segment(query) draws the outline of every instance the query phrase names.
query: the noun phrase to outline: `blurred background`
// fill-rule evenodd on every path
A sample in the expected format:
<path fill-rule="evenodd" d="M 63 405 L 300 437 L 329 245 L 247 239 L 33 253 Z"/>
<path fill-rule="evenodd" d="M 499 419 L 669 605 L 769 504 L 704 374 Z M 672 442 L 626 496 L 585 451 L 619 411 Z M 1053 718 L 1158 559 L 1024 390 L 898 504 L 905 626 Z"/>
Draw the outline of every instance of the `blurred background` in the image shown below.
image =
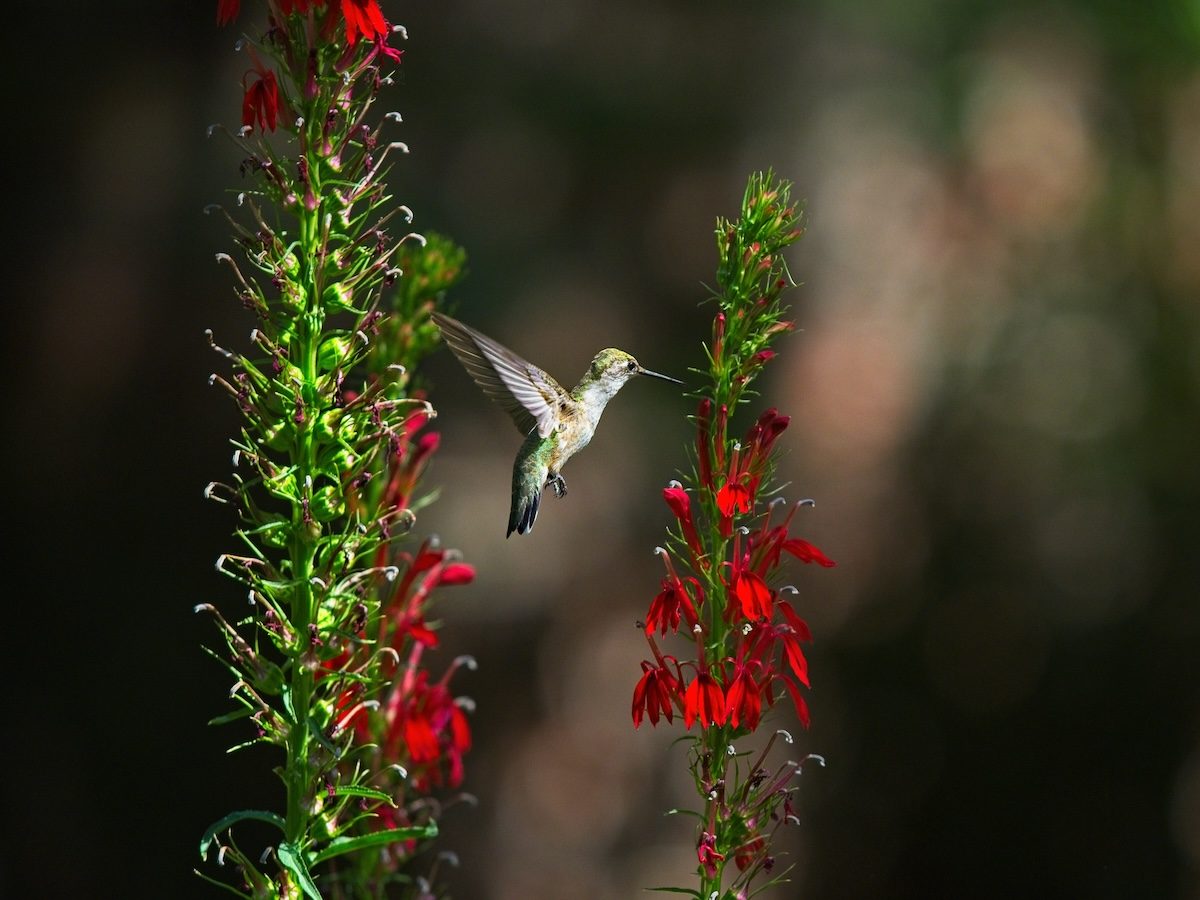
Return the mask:
<path fill-rule="evenodd" d="M 838 561 L 838 569 L 792 572 L 817 640 L 811 650 L 813 724 L 791 751 L 827 757 L 800 780 L 801 825 L 789 834 L 792 882 L 769 897 L 1200 897 L 1200 6 L 1193 0 L 602 3 L 462 0 L 409 6 L 384 1 L 385 12 L 410 30 L 399 83 L 384 103 L 406 119 L 393 135 L 411 146 L 391 185 L 422 228 L 450 234 L 470 252 L 470 275 L 457 292 L 458 315 L 572 384 L 600 346 L 624 347 L 653 369 L 682 376 L 698 362 L 711 311 L 698 306 L 714 273 L 713 217 L 734 214 L 749 171 L 773 166 L 807 202 L 809 234 L 791 256 L 796 324 L 762 382 L 762 401 L 794 417 L 784 438 L 786 497 L 817 499 L 798 529 Z M 215 895 L 190 874 L 201 830 L 229 810 L 280 803 L 268 750 L 225 756 L 240 734 L 203 724 L 226 709 L 227 675 L 199 650 L 216 632 L 190 610 L 205 600 L 236 610 L 243 597 L 211 564 L 231 543 L 227 511 L 200 498 L 204 484 L 227 473 L 236 412 L 205 380 L 222 362 L 205 347 L 204 328 L 241 347 L 251 326 L 212 255 L 233 245 L 220 221 L 200 211 L 242 184 L 233 145 L 204 137 L 209 122 L 237 123 L 245 57 L 232 51 L 238 32 L 213 27 L 215 4 L 65 3 L 7 31 L 10 212 L 8 479 L 9 710 L 0 894 L 15 897 L 120 897 L 136 886 L 183 898 Z M 632 730 L 628 703 L 646 647 L 634 624 L 658 589 L 657 545 L 671 517 L 658 492 L 684 462 L 691 404 L 661 382 L 632 383 L 611 406 L 592 446 L 569 466 L 570 496 L 546 502 L 533 534 L 505 541 L 509 470 L 520 436 L 445 353 L 429 365 L 444 443 L 429 478 L 442 497 L 418 522 L 479 567 L 475 585 L 444 592 L 442 659 L 472 652 L 481 668 L 455 680 L 478 704 L 465 786 L 480 802 L 448 811 L 441 846 L 462 856 L 451 880 L 456 898 L 630 898 L 647 885 L 688 883 L 694 860 L 690 823 L 661 813 L 692 800 L 677 728 Z"/>

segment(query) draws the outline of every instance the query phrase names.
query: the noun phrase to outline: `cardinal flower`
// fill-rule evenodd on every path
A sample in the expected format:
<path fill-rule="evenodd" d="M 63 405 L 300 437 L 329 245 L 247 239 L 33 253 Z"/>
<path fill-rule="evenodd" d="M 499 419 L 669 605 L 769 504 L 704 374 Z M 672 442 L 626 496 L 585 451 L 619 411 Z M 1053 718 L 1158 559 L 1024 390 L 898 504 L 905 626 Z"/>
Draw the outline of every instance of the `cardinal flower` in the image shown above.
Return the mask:
<path fill-rule="evenodd" d="M 341 0 L 341 8 L 346 24 L 346 35 L 347 43 L 353 45 L 360 35 L 370 40 L 387 35 L 389 28 L 377 0 Z"/>
<path fill-rule="evenodd" d="M 687 687 L 684 698 L 684 716 L 686 728 L 690 729 L 697 719 L 705 729 L 713 724 L 725 724 L 726 714 L 724 693 L 716 679 L 706 671 L 701 671 Z"/>
<path fill-rule="evenodd" d="M 652 725 L 657 725 L 660 715 L 665 716 L 668 722 L 672 722 L 674 710 L 673 704 L 678 694 L 678 681 L 665 664 L 658 667 L 647 661 L 642 661 L 643 675 L 635 688 L 633 699 L 632 714 L 635 728 L 640 727 L 643 715 L 648 715 Z"/>
<path fill-rule="evenodd" d="M 254 74 L 258 77 L 247 87 L 243 77 L 243 84 L 245 91 L 243 100 L 242 121 L 243 125 L 249 128 L 257 127 L 262 131 L 276 129 L 280 102 L 278 85 L 274 71 L 266 68 L 256 58 Z"/>

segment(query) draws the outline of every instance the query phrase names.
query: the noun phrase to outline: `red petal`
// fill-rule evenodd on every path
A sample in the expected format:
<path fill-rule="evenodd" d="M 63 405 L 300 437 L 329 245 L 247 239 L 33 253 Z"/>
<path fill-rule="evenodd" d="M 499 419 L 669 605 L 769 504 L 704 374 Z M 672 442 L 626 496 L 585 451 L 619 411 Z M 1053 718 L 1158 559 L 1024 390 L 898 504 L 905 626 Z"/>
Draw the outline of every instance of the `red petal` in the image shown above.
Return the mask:
<path fill-rule="evenodd" d="M 792 538 L 783 542 L 782 549 L 804 562 L 809 563 L 815 562 L 824 567 L 832 567 L 837 564 L 830 559 L 818 548 L 809 542 L 798 538 Z"/>

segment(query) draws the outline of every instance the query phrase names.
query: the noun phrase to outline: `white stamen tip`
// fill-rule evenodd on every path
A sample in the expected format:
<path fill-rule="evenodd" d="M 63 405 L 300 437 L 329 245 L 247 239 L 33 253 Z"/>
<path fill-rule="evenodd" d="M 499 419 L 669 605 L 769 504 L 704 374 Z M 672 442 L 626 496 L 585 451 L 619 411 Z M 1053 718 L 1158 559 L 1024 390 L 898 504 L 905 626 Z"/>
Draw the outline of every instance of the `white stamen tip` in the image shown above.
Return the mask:
<path fill-rule="evenodd" d="M 463 696 L 455 699 L 455 705 L 461 709 L 469 713 L 474 713 L 476 708 L 476 702 L 470 697 Z"/>
<path fill-rule="evenodd" d="M 232 262 L 232 258 L 229 254 L 222 252 L 218 252 L 215 256 L 215 260 L 219 263 L 226 262 Z"/>
<path fill-rule="evenodd" d="M 682 485 L 679 481 L 675 480 L 670 480 L 667 487 L 678 489 L 682 489 Z"/>
<path fill-rule="evenodd" d="M 409 149 L 406 143 L 397 141 L 389 144 L 389 149 L 394 149 L 398 150 L 403 153 L 409 153 Z"/>
<path fill-rule="evenodd" d="M 384 576 L 388 582 L 394 582 L 398 576 L 399 570 L 397 566 L 387 566 L 384 570 Z"/>
<path fill-rule="evenodd" d="M 403 123 L 402 114 L 397 111 L 392 111 L 386 114 L 383 118 L 399 123 Z M 401 207 L 402 209 L 407 207 Z"/>
<path fill-rule="evenodd" d="M 794 739 L 788 730 L 780 729 L 775 733 L 778 735 L 782 735 L 786 743 L 790 744 L 794 743 Z"/>
<path fill-rule="evenodd" d="M 478 669 L 478 662 L 472 655 L 461 655 L 454 660 L 454 666 L 464 666 L 473 672 Z"/>
<path fill-rule="evenodd" d="M 799 593 L 798 589 L 793 585 L 785 585 L 779 589 L 781 593 L 788 593 L 794 595 L 798 595 Z"/>
<path fill-rule="evenodd" d="M 653 554 L 658 555 L 667 556 L 668 554 L 667 550 L 659 545 L 654 548 Z"/>

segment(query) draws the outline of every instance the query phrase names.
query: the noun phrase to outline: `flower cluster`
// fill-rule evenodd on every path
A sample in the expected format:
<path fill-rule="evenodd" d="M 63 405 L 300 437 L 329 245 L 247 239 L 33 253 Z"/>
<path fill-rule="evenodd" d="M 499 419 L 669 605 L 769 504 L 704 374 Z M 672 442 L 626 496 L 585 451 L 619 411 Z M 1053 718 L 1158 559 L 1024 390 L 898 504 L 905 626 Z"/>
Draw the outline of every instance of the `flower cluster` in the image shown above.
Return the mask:
<path fill-rule="evenodd" d="M 428 426 L 435 414 L 414 374 L 437 334 L 427 318 L 463 270 L 463 252 L 442 237 L 389 233 L 392 221 L 412 221 L 409 209 L 388 205 L 385 161 L 402 143 L 381 144 L 381 132 L 400 115 L 370 116 L 379 92 L 391 80 L 380 67 L 401 61 L 377 0 L 267 0 L 267 28 L 260 39 L 241 42 L 253 64 L 243 83 L 242 128 L 231 134 L 254 186 L 237 194 L 237 211 L 225 213 L 247 262 L 218 254 L 234 273 L 238 298 L 256 319 L 248 352 L 232 352 L 213 345 L 233 370 L 211 378 L 233 398 L 243 418 L 230 482 L 210 484 L 206 495 L 235 509 L 242 552 L 222 555 L 217 569 L 243 583 L 253 609 L 248 619 L 231 624 L 209 603 L 197 608 L 213 614 L 227 647 L 218 656 L 233 673 L 235 711 L 214 722 L 250 721 L 254 743 L 278 747 L 286 811 L 244 810 L 226 816 L 207 829 L 200 853 L 234 865 L 249 896 L 320 897 L 321 883 L 341 894 L 378 894 L 389 881 L 420 879 L 396 872 L 421 842 L 436 835 L 434 789 L 460 785 L 464 755 L 470 746 L 469 701 L 451 694 L 450 678 L 466 659 L 455 661 L 435 680 L 424 663 L 439 641 L 429 608 L 439 588 L 470 583 L 475 570 L 429 538 L 414 553 L 403 548 L 423 502 L 419 484 L 439 441 Z M 261 854 L 240 849 L 230 827 L 247 818 L 278 829 L 278 841 Z M 239 16 L 237 0 L 220 0 L 217 17 L 221 25 Z"/>
<path fill-rule="evenodd" d="M 811 500 L 787 505 L 772 486 L 777 442 L 790 422 L 774 408 L 763 411 L 739 440 L 730 436 L 730 416 L 745 399 L 752 379 L 776 354 L 767 346 L 772 338 L 791 329 L 779 297 L 790 284 L 780 251 L 801 236 L 796 209 L 788 203 L 789 187 L 761 174 L 750 179 L 737 223 L 718 221 L 719 285 L 711 346 L 707 347 L 709 386 L 701 391 L 695 421 L 694 471 L 687 487 L 675 480 L 661 493 L 676 522 L 668 548 L 657 548 L 666 572 L 647 614 L 643 629 L 653 658 L 642 661 L 642 675 L 634 690 L 632 712 L 635 728 L 648 718 L 652 726 L 680 715 L 687 731 L 698 725 L 690 756 L 693 778 L 703 803 L 696 849 L 700 888 L 695 897 L 749 897 L 752 879 L 774 867 L 769 838 L 780 824 L 793 818 L 790 781 L 801 765 L 790 762 L 770 772 L 763 766 L 776 735 L 748 767 L 732 742 L 756 731 L 770 709 L 787 696 L 799 721 L 807 728 L 810 713 L 802 691 L 810 685 L 804 645 L 813 639 L 809 627 L 793 606 L 795 586 L 777 586 L 787 557 L 829 568 L 835 564 L 816 547 L 791 531 L 795 514 Z M 669 634 L 686 634 L 691 651 L 685 659 L 664 652 L 658 644 Z M 726 865 L 732 860 L 736 872 L 727 878 Z"/>

